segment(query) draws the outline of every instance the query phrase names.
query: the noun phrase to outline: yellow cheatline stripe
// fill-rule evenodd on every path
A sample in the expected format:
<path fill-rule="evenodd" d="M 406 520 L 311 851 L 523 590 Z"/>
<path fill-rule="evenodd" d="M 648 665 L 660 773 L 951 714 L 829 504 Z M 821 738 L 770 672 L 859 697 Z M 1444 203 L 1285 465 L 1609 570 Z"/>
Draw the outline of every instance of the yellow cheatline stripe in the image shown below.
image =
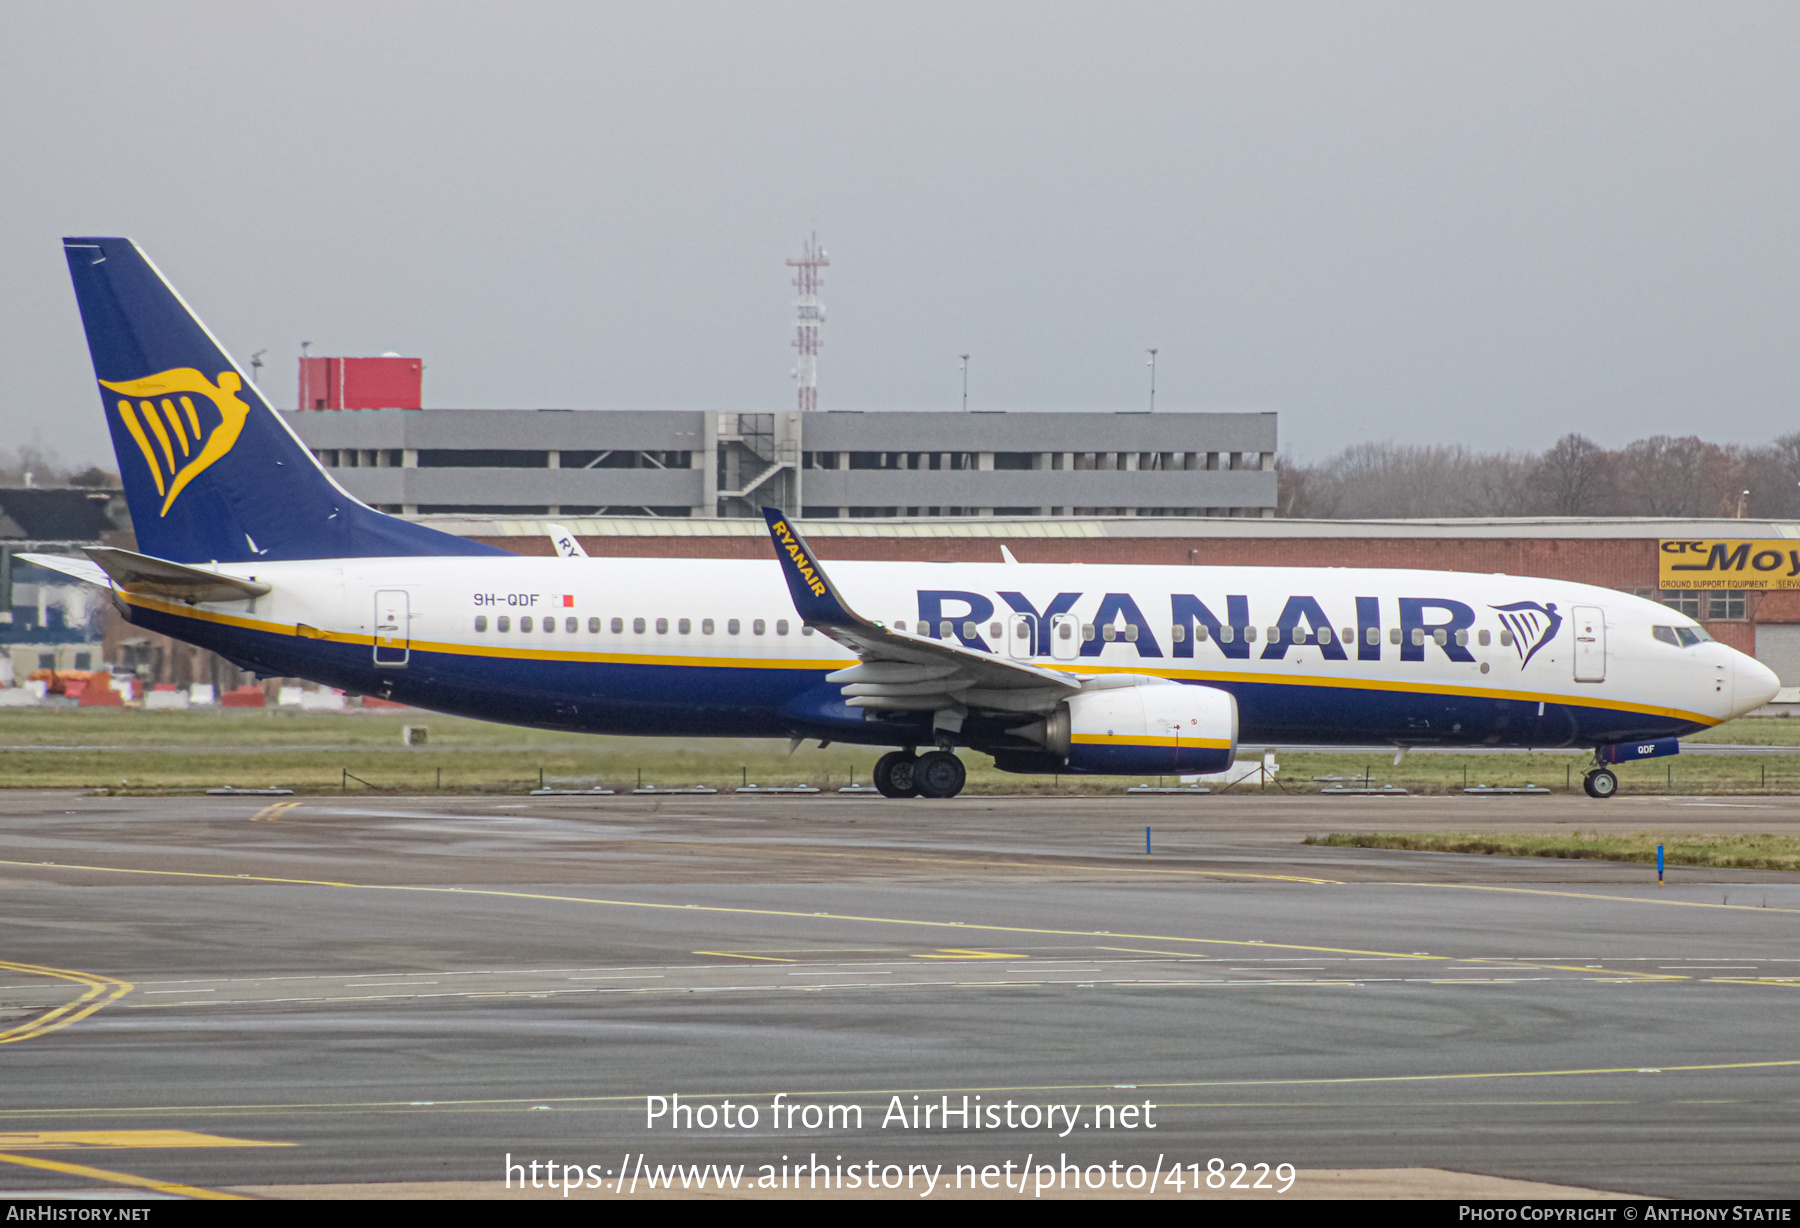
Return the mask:
<path fill-rule="evenodd" d="M 165 494 L 165 484 L 163 476 L 144 431 L 129 400 L 121 398 L 117 404 L 121 417 L 133 439 L 138 444 L 154 480 L 159 496 Z"/>
<path fill-rule="evenodd" d="M 58 1149 L 156 1149 L 289 1147 L 292 1143 L 234 1138 L 177 1129 L 124 1130 L 40 1131 L 0 1131 L 0 1150 L 12 1151 Z"/>
<path fill-rule="evenodd" d="M 697 667 L 769 669 L 808 671 L 830 671 L 856 663 L 854 657 L 810 658 L 733 658 L 590 652 L 461 644 L 413 639 L 406 642 L 413 651 L 502 659 Z M 371 635 L 327 630 L 301 624 L 285 624 L 185 606 L 137 593 L 124 592 L 119 595 L 129 604 L 188 619 L 273 634 L 372 647 L 377 639 Z M 382 637 L 382 644 L 400 646 L 401 642 Z"/>
<path fill-rule="evenodd" d="M 1499 698 L 1528 702 L 1540 702 L 1674 717 L 1710 726 L 1720 724 L 1720 718 L 1683 710 L 1620 700 L 1550 692 L 1531 692 L 1484 687 L 1418 683 L 1395 680 L 1359 679 L 1312 675 L 1282 675 L 1195 669 L 1181 669 L 1138 666 L 1098 666 L 1045 663 L 1066 672 L 1093 673 L 1141 673 L 1173 680 L 1250 683 L 1477 698 Z"/>
<path fill-rule="evenodd" d="M 8 1163 L 137 1188 L 198 1199 L 213 1200 L 248 1200 L 239 1195 L 171 1182 L 166 1182 L 88 1166 L 0 1152 L 0 1162 Z"/>
<path fill-rule="evenodd" d="M 78 1022 L 129 993 L 135 987 L 130 982 L 101 975 L 0 960 L 0 969 L 72 981 L 88 988 L 77 998 L 0 1032 L 0 1044 L 16 1043 L 56 1031 Z"/>
<path fill-rule="evenodd" d="M 1710 727 L 1720 724 L 1720 718 L 1676 708 L 1580 695 L 1397 681 L 1167 668 L 1152 665 L 1110 666 L 1054 661 L 1035 664 L 1062 672 L 1082 674 L 1135 673 L 1176 681 L 1317 688 L 1536 702 L 1667 717 Z M 471 657 L 680 667 L 828 671 L 854 664 L 855 658 L 742 658 L 585 652 L 414 640 L 409 643 L 414 651 Z M 185 606 L 134 593 L 120 594 L 127 603 L 178 617 L 286 636 L 300 635 L 330 642 L 372 646 L 373 636 L 311 628 L 300 633 L 295 624 L 282 624 Z"/>
<path fill-rule="evenodd" d="M 1071 741 L 1077 744 L 1131 747 L 1230 749 L 1231 741 L 1223 739 L 1188 738 L 1139 735 L 1089 734 L 1071 734 Z"/>

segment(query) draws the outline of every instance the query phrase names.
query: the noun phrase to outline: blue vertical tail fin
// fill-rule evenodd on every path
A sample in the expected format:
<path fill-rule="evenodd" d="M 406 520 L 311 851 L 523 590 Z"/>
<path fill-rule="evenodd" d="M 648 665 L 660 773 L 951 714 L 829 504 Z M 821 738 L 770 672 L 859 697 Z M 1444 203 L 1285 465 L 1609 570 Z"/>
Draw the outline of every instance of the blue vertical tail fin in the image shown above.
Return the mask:
<path fill-rule="evenodd" d="M 382 514 L 354 499 L 332 480 L 148 259 L 126 238 L 65 238 L 64 245 L 140 552 L 182 562 L 505 553 L 497 549 Z"/>

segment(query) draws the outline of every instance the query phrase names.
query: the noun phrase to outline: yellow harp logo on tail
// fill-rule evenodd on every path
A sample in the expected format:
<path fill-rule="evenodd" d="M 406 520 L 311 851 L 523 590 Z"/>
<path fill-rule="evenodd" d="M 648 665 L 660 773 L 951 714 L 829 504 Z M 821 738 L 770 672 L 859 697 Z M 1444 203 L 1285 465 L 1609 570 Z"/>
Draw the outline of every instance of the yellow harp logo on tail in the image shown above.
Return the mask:
<path fill-rule="evenodd" d="M 227 454 L 238 440 L 249 413 L 249 407 L 237 394 L 243 385 L 237 371 L 220 372 L 216 385 L 194 368 L 176 368 L 130 381 L 99 381 L 103 387 L 122 395 L 116 404 L 123 423 L 141 451 L 163 502 L 158 516 L 165 516 L 180 492 L 203 471 Z M 205 405 L 196 405 L 196 397 L 204 398 Z"/>

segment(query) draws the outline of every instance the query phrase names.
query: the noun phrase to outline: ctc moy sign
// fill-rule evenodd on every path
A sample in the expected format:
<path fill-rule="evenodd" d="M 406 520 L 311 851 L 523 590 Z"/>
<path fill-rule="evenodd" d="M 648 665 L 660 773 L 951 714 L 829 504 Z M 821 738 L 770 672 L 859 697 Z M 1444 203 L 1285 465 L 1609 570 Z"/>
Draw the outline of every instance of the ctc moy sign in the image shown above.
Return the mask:
<path fill-rule="evenodd" d="M 1659 542 L 1659 587 L 1665 590 L 1699 589 L 1704 590 L 1800 590 L 1800 540 L 1685 539 Z"/>

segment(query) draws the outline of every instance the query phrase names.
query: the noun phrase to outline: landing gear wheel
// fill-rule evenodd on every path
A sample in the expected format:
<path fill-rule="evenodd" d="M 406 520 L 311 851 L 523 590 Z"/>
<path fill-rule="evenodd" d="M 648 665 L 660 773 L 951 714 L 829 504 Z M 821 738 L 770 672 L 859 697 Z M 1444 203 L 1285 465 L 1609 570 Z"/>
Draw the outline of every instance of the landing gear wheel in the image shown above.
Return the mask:
<path fill-rule="evenodd" d="M 1600 768 L 1588 772 L 1584 777 L 1584 790 L 1589 797 L 1597 799 L 1611 798 L 1616 792 L 1618 785 L 1616 775 L 1608 769 Z"/>
<path fill-rule="evenodd" d="M 939 799 L 953 798 L 961 792 L 966 780 L 966 772 L 959 758 L 949 751 L 932 751 L 919 759 L 916 775 L 918 792 L 923 797 Z"/>
<path fill-rule="evenodd" d="M 873 770 L 873 784 L 884 797 L 901 798 L 917 796 L 919 792 L 918 779 L 919 760 L 910 753 L 903 751 L 893 751 L 879 758 Z"/>

